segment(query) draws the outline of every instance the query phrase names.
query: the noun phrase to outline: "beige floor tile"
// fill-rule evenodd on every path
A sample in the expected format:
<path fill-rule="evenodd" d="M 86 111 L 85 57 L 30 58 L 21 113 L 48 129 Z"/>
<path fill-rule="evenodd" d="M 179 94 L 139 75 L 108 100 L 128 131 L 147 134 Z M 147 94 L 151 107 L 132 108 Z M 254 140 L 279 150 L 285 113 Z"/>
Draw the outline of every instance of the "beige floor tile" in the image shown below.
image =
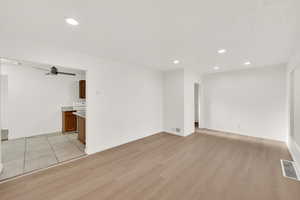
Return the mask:
<path fill-rule="evenodd" d="M 46 156 L 41 156 L 35 159 L 29 160 L 25 160 L 25 163 L 24 172 L 27 172 L 32 171 L 38 169 L 45 168 L 52 165 L 57 163 L 56 157 L 53 155 L 48 155 Z"/>
<path fill-rule="evenodd" d="M 67 135 L 69 139 L 77 139 L 78 135 L 77 133 L 71 133 L 73 134 L 69 134 Z"/>
<path fill-rule="evenodd" d="M 23 145 L 19 145 L 18 147 L 18 145 L 14 146 L 15 145 L 11 145 L 8 147 L 3 147 L 1 148 L 2 150 L 3 155 L 4 153 L 19 152 L 24 152 L 25 150 L 25 142 Z"/>
<path fill-rule="evenodd" d="M 50 134 L 19 139 L 6 141 L 2 142 L 2 146 L 1 146 L 3 155 L 2 157 L 4 164 L 4 173 L 0 176 L 0 180 L 22 174 L 23 173 L 47 167 L 56 164 L 56 163 L 68 160 L 84 155 L 84 150 L 85 146 L 77 139 L 77 133 L 68 134 L 54 133 Z"/>
<path fill-rule="evenodd" d="M 51 145 L 54 150 L 55 151 L 59 149 L 62 149 L 67 148 L 71 146 L 74 146 L 73 142 L 72 144 L 71 141 L 67 140 L 68 141 L 65 141 L 57 143 L 51 144 Z"/>
<path fill-rule="evenodd" d="M 4 163 L 13 161 L 18 160 L 24 160 L 25 149 L 22 151 L 18 150 L 14 151 L 11 151 L 3 150 L 2 155 L 2 162 Z"/>
<path fill-rule="evenodd" d="M 58 157 L 59 162 L 62 162 L 67 161 L 72 159 L 77 158 L 81 156 L 82 156 L 86 155 L 84 153 L 79 151 L 79 152 L 74 153 L 76 152 L 69 153 L 59 154 Z"/>
<path fill-rule="evenodd" d="M 47 137 L 33 137 L 29 138 L 26 138 L 26 145 L 29 146 L 44 145 L 48 144 L 48 142 Z"/>
<path fill-rule="evenodd" d="M 0 180 L 1 180 L 12 177 L 18 175 L 22 174 L 23 172 L 24 164 L 24 160 L 22 159 L 20 160 L 16 160 L 9 162 L 3 163 L 3 171 L 0 175 Z"/>
<path fill-rule="evenodd" d="M 26 148 L 26 152 L 41 151 L 50 151 L 51 149 L 51 147 L 49 143 L 48 142 L 46 143 L 42 142 L 44 143 L 28 144 L 27 142 Z"/>
<path fill-rule="evenodd" d="M 84 152 L 80 151 L 75 145 L 70 143 L 71 144 L 67 145 L 58 148 L 54 148 L 55 154 L 59 161 L 60 162 L 74 158 L 84 155 Z"/>
<path fill-rule="evenodd" d="M 78 147 L 80 151 L 85 152 L 85 145 L 82 143 L 76 138 L 77 139 L 71 139 L 70 141 Z"/>
<path fill-rule="evenodd" d="M 24 150 L 25 146 L 25 139 L 19 139 L 15 140 L 3 141 L 1 144 L 1 149 L 4 151 L 11 151 L 20 150 L 20 151 Z"/>
<path fill-rule="evenodd" d="M 21 139 L 15 139 L 7 141 L 2 142 L 1 146 L 2 152 L 2 162 L 4 163 L 19 160 L 24 160 L 25 146 L 25 139 L 23 138 Z"/>
<path fill-rule="evenodd" d="M 21 149 L 25 147 L 25 138 L 20 138 L 22 139 L 14 139 L 6 141 L 2 141 L 1 146 L 1 148 L 5 150 L 14 149 Z"/>
<path fill-rule="evenodd" d="M 43 136 L 40 136 L 36 137 L 26 138 L 26 152 L 28 151 L 32 152 L 30 151 L 50 151 L 51 149 L 51 147 L 47 139 L 47 137 Z"/>
<path fill-rule="evenodd" d="M 38 150 L 26 151 L 25 155 L 25 159 L 26 161 L 29 160 L 38 159 L 36 158 L 47 156 L 54 155 L 55 157 L 54 150 L 53 152 L 52 148 L 46 148 Z"/>
<path fill-rule="evenodd" d="M 67 135 L 58 135 L 60 136 L 56 136 L 48 137 L 48 138 L 49 143 L 52 145 L 59 143 L 63 143 L 64 142 L 69 141 L 69 140 Z"/>
<path fill-rule="evenodd" d="M 33 143 L 31 144 L 38 143 L 39 143 L 47 141 L 47 137 L 43 135 L 41 136 L 35 136 L 26 138 L 26 142 L 29 143 Z"/>

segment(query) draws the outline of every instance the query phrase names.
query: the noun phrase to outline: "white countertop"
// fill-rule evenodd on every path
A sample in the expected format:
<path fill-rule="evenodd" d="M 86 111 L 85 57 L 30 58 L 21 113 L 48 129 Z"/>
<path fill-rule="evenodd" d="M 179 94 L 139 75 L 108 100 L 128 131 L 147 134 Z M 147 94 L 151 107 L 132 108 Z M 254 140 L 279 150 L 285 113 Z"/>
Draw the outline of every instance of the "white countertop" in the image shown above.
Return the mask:
<path fill-rule="evenodd" d="M 85 111 L 76 111 L 78 112 L 73 112 L 74 115 L 84 118 L 86 117 L 86 115 Z"/>
<path fill-rule="evenodd" d="M 61 109 L 63 112 L 70 111 L 81 111 L 85 112 L 86 107 L 84 106 L 62 106 Z"/>
<path fill-rule="evenodd" d="M 73 106 L 62 106 L 61 109 L 63 111 L 73 111 L 73 109 L 74 111 Z"/>

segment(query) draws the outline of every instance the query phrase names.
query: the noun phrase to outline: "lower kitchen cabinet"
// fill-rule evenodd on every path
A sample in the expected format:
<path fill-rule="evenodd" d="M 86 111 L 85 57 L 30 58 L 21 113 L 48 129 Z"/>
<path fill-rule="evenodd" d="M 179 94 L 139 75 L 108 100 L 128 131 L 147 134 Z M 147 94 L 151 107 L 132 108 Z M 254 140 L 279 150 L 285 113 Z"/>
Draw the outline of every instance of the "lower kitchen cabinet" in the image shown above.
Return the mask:
<path fill-rule="evenodd" d="M 86 133 L 85 129 L 86 131 L 85 124 L 85 118 L 78 116 L 77 115 L 78 119 L 78 140 L 80 140 L 84 145 L 86 142 Z"/>
<path fill-rule="evenodd" d="M 63 111 L 62 114 L 62 132 L 67 132 L 76 131 L 77 129 L 77 116 L 72 113 L 76 111 Z"/>

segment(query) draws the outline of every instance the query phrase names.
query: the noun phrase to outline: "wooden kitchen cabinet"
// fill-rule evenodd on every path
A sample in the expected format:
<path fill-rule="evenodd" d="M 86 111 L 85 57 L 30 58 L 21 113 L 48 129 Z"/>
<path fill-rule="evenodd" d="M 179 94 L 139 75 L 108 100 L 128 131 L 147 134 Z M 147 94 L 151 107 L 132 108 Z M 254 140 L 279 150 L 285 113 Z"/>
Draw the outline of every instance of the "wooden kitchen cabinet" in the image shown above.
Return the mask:
<path fill-rule="evenodd" d="M 86 97 L 86 81 L 84 80 L 80 80 L 79 83 L 79 98 L 85 99 Z"/>
<path fill-rule="evenodd" d="M 82 142 L 84 145 L 86 142 L 86 133 L 85 129 L 86 131 L 85 126 L 85 118 L 78 116 L 78 140 Z"/>
<path fill-rule="evenodd" d="M 76 131 L 77 129 L 77 116 L 72 113 L 77 111 L 63 111 L 62 114 L 62 132 L 67 132 Z"/>

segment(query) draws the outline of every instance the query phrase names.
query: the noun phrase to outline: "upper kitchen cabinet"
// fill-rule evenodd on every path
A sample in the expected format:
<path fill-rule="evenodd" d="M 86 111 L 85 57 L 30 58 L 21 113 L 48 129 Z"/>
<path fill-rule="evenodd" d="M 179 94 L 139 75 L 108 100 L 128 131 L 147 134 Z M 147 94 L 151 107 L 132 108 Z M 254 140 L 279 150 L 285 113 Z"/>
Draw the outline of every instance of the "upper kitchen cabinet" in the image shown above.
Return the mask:
<path fill-rule="evenodd" d="M 79 98 L 85 99 L 86 97 L 86 81 L 84 80 L 80 80 L 79 83 Z"/>

